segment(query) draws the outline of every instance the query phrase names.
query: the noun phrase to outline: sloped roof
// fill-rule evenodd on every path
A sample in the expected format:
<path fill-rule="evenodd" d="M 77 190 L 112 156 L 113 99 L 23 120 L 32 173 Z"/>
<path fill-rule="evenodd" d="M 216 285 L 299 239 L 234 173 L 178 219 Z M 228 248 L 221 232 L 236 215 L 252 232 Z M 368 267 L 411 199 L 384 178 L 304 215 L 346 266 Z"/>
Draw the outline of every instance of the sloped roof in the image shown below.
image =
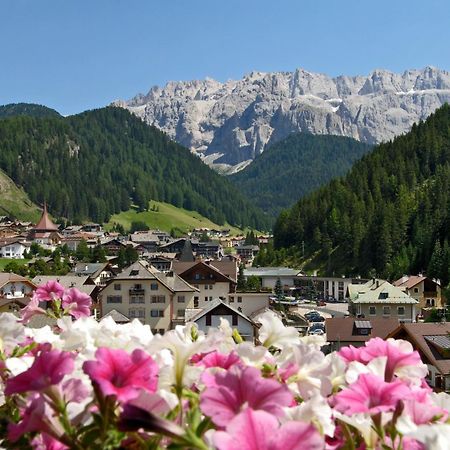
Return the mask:
<path fill-rule="evenodd" d="M 410 296 L 400 288 L 391 284 L 385 280 L 377 279 L 372 279 L 364 284 L 350 284 L 348 287 L 350 301 L 357 304 L 370 304 L 374 303 L 385 304 L 416 304 L 419 302 Z"/>
<path fill-rule="evenodd" d="M 189 273 L 194 271 L 198 268 L 208 269 L 206 270 L 214 273 L 223 280 L 234 283 L 236 283 L 236 280 L 231 278 L 227 275 L 222 272 L 213 265 L 203 261 L 199 261 L 194 263 L 179 263 L 175 260 L 173 263 L 173 270 L 177 273 L 183 278 L 189 275 Z M 180 264 L 187 264 L 184 266 Z"/>
<path fill-rule="evenodd" d="M 9 283 L 16 282 L 22 282 L 32 286 L 34 288 L 36 288 L 35 284 L 29 280 L 29 279 L 19 275 L 12 273 L 0 272 L 0 288 L 4 286 Z"/>
<path fill-rule="evenodd" d="M 196 315 L 192 316 L 189 320 L 194 322 L 198 320 L 204 316 L 208 313 L 213 311 L 216 308 L 221 305 L 225 306 L 226 308 L 240 316 L 245 320 L 253 324 L 255 323 L 248 317 L 240 311 L 226 303 L 220 299 L 214 299 L 209 303 L 207 307 L 198 312 Z"/>
<path fill-rule="evenodd" d="M 373 318 L 364 322 L 370 322 L 370 327 L 366 323 L 366 328 L 371 328 L 371 333 L 368 335 L 363 335 L 353 334 L 354 328 L 356 322 L 361 322 L 361 320 L 349 317 L 344 318 L 329 318 L 325 321 L 327 341 L 330 342 L 364 342 L 372 338 L 377 337 L 384 339 L 399 326 L 398 319 L 392 318 Z"/>
<path fill-rule="evenodd" d="M 73 287 L 86 294 L 91 295 L 97 287 L 95 284 L 84 284 L 90 280 L 90 277 L 86 276 L 73 276 L 69 275 L 63 276 L 54 276 L 56 275 L 48 276 L 39 275 L 34 277 L 32 281 L 37 285 L 44 284 L 51 280 L 55 280 L 59 282 L 63 287 L 67 288 L 71 288 Z"/>
<path fill-rule="evenodd" d="M 59 229 L 58 228 L 51 220 L 48 215 L 47 208 L 46 204 L 44 202 L 44 206 L 43 210 L 42 215 L 39 221 L 35 226 L 34 229 L 37 230 L 55 231 Z"/>
<path fill-rule="evenodd" d="M 169 274 L 165 274 L 159 271 L 153 266 L 142 260 L 138 260 L 130 266 L 124 269 L 115 279 L 116 281 L 123 280 L 157 280 L 159 281 L 172 292 L 196 292 L 198 290 L 188 283 L 175 273 Z"/>
<path fill-rule="evenodd" d="M 126 316 L 115 309 L 113 309 L 102 317 L 102 319 L 107 317 L 111 317 L 116 323 L 121 323 L 130 322 L 130 319 Z"/>
<path fill-rule="evenodd" d="M 426 279 L 427 277 L 415 275 L 411 276 L 406 276 L 399 279 L 394 282 L 393 285 L 399 287 L 403 287 L 409 289 L 413 287 Z"/>
<path fill-rule="evenodd" d="M 388 337 L 407 339 L 412 344 L 414 348 L 418 350 L 428 359 L 429 363 L 436 367 L 442 375 L 450 375 L 450 359 L 442 357 L 439 353 L 433 346 L 432 340 L 439 336 L 448 337 L 450 332 L 450 325 L 449 321 L 444 323 L 402 323 L 397 329 L 390 333 Z M 427 339 L 427 337 L 433 337 L 433 339 Z"/>

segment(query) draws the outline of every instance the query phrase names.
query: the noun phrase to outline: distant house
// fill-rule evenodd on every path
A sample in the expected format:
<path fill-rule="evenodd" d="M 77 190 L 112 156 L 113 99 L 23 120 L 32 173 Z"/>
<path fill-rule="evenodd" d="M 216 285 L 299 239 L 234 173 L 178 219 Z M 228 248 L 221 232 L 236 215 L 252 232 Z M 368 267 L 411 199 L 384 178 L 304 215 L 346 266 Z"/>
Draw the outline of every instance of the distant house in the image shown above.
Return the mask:
<path fill-rule="evenodd" d="M 298 269 L 294 269 L 285 267 L 253 267 L 244 269 L 244 275 L 246 279 L 251 276 L 255 276 L 259 278 L 261 283 L 262 288 L 274 289 L 279 278 L 282 285 L 288 288 L 294 286 L 296 277 L 301 273 Z"/>
<path fill-rule="evenodd" d="M 0 257 L 3 258 L 24 259 L 24 252 L 28 250 L 31 244 L 25 241 L 18 238 L 12 238 L 10 239 L 6 239 L 0 240 Z"/>
<path fill-rule="evenodd" d="M 196 239 L 180 238 L 164 244 L 160 245 L 159 249 L 161 252 L 165 252 L 181 254 L 185 246 L 186 241 L 189 240 L 191 245 L 192 251 L 197 257 L 205 258 L 209 258 L 220 259 L 223 255 L 223 249 L 218 241 L 201 242 Z"/>
<path fill-rule="evenodd" d="M 37 286 L 27 278 L 11 273 L 0 273 L 0 312 L 10 312 L 15 311 L 27 305 L 33 293 Z"/>
<path fill-rule="evenodd" d="M 257 245 L 249 245 L 241 244 L 237 246 L 236 247 L 236 252 L 237 254 L 243 262 L 247 263 L 252 261 L 259 251 L 259 246 Z"/>
<path fill-rule="evenodd" d="M 418 308 L 419 310 L 427 308 L 440 308 L 444 307 L 444 302 L 441 295 L 441 285 L 436 281 L 424 276 L 419 275 L 417 276 L 404 276 L 393 283 L 396 286 L 403 290 L 412 297 L 419 301 Z"/>
<path fill-rule="evenodd" d="M 87 242 L 88 247 L 95 247 L 98 243 L 97 239 L 95 235 L 91 233 L 81 232 L 77 232 L 75 233 L 67 234 L 63 237 L 61 241 L 61 245 L 66 245 L 72 251 L 76 251 L 79 244 L 83 241 Z"/>
<path fill-rule="evenodd" d="M 345 299 L 349 284 L 363 284 L 368 280 L 354 279 L 356 278 L 333 277 L 310 276 L 301 274 L 299 274 L 294 281 L 296 287 L 296 291 L 300 296 L 304 296 L 308 298 L 310 294 L 315 294 L 318 298 L 326 300 L 331 298 L 341 301 Z"/>
<path fill-rule="evenodd" d="M 111 279 L 115 277 L 115 272 L 112 268 L 111 264 L 107 262 L 105 263 L 90 263 L 78 262 L 72 269 L 70 273 L 71 275 L 75 275 L 81 277 L 89 277 L 95 285 L 103 287 Z"/>
<path fill-rule="evenodd" d="M 217 327 L 220 325 L 221 319 L 226 319 L 232 328 L 236 329 L 244 340 L 250 341 L 254 341 L 256 336 L 257 325 L 243 313 L 232 306 L 219 299 L 216 299 L 203 309 L 197 312 L 193 311 L 189 312 L 193 315 L 187 317 L 186 319 L 197 324 L 199 330 L 206 332 L 212 327 Z"/>
<path fill-rule="evenodd" d="M 214 300 L 218 298 L 223 300 L 227 299 L 229 293 L 235 292 L 236 286 L 236 280 L 229 277 L 216 268 L 213 263 L 201 261 L 192 263 L 186 263 L 174 261 L 172 266 L 174 271 L 187 282 L 197 288 L 200 291 L 194 295 L 194 308 L 205 308 Z"/>
<path fill-rule="evenodd" d="M 270 301 L 270 293 L 266 292 L 239 292 L 228 294 L 227 299 L 228 304 L 232 306 L 242 313 L 248 317 L 252 318 L 260 314 L 269 309 Z"/>
<path fill-rule="evenodd" d="M 374 318 L 395 318 L 399 321 L 404 322 L 414 322 L 416 319 L 416 308 L 418 301 L 399 288 L 384 280 L 374 278 L 363 284 L 352 284 L 348 286 L 349 313 L 355 317 L 371 319 Z"/>
<path fill-rule="evenodd" d="M 156 252 L 160 243 L 160 238 L 152 232 L 148 231 L 143 232 L 135 232 L 129 236 L 130 241 L 143 247 L 146 251 L 151 253 Z"/>
<path fill-rule="evenodd" d="M 48 215 L 47 208 L 46 204 L 44 204 L 42 215 L 39 221 L 30 231 L 27 239 L 44 247 L 54 250 L 57 246 L 61 244 L 62 236 L 59 232 L 58 226 L 54 224 L 51 220 Z"/>
<path fill-rule="evenodd" d="M 162 273 L 143 261 L 138 261 L 125 269 L 113 280 L 109 280 L 98 296 L 101 307 L 101 316 L 120 314 L 131 320 L 137 318 L 151 327 L 154 332 L 163 333 L 178 324 L 184 324 L 186 308 L 194 308 L 193 296 L 198 292 L 194 287 L 172 272 Z"/>
<path fill-rule="evenodd" d="M 450 391 L 450 323 L 403 323 L 387 336 L 396 339 L 408 340 L 419 353 L 423 362 L 428 366 L 429 372 L 426 380 L 430 386 L 439 391 L 441 390 Z"/>
<path fill-rule="evenodd" d="M 326 338 L 331 347 L 330 351 L 336 351 L 343 347 L 350 345 L 357 347 L 363 346 L 365 342 L 375 337 L 385 338 L 398 327 L 399 323 L 396 318 L 384 318 L 358 319 L 350 317 L 344 318 L 332 318 L 326 319 Z"/>

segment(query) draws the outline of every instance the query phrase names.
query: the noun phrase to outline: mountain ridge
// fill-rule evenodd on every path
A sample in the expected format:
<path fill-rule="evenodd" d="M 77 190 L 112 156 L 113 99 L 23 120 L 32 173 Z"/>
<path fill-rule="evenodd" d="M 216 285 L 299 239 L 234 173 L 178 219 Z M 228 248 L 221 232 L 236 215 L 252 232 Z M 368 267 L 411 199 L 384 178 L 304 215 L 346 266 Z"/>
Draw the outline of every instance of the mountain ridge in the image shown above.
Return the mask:
<path fill-rule="evenodd" d="M 245 161 L 252 160 L 268 146 L 280 141 L 293 132 L 307 131 L 313 134 L 331 134 L 351 137 L 366 143 L 373 144 L 391 140 L 394 136 L 408 132 L 413 123 L 424 119 L 445 103 L 450 102 L 450 72 L 429 66 L 422 69 L 407 70 L 400 74 L 380 69 L 374 70 L 367 76 L 341 76 L 333 77 L 300 69 L 290 72 L 252 72 L 239 80 L 230 80 L 223 83 L 210 78 L 183 82 L 169 82 L 163 87 L 153 86 L 147 94 L 139 94 L 128 101 L 116 101 L 115 105 L 125 107 L 142 119 L 166 132 L 169 136 L 206 160 L 210 165 L 225 164 L 233 167 Z"/>

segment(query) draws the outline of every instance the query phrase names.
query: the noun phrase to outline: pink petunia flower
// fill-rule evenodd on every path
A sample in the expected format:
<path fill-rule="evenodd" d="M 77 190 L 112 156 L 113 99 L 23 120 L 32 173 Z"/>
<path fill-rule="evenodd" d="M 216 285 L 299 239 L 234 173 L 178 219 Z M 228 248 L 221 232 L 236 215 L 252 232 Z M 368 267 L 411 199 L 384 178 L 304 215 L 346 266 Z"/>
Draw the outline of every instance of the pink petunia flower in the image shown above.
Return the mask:
<path fill-rule="evenodd" d="M 69 448 L 67 446 L 46 433 L 41 433 L 34 438 L 31 442 L 31 447 L 32 445 L 33 450 L 65 450 Z"/>
<path fill-rule="evenodd" d="M 99 348 L 96 352 L 96 361 L 88 361 L 83 364 L 83 370 L 99 387 L 104 396 L 115 395 L 119 402 L 126 402 L 137 397 L 142 390 L 150 392 L 155 392 L 157 387 L 158 366 L 154 360 L 147 354 L 143 351 L 139 349 L 134 350 L 131 355 L 123 350 L 119 349 Z"/>
<path fill-rule="evenodd" d="M 232 365 L 241 364 L 241 360 L 235 351 L 232 351 L 228 354 L 224 354 L 217 351 L 214 351 L 203 355 L 199 355 L 195 360 L 196 365 L 200 366 L 204 366 L 206 368 L 217 367 L 225 369 L 229 369 Z"/>
<path fill-rule="evenodd" d="M 62 308 L 76 319 L 90 316 L 91 310 L 92 300 L 90 296 L 82 292 L 75 288 L 69 288 L 64 294 L 62 298 Z"/>
<path fill-rule="evenodd" d="M 356 413 L 363 413 L 376 414 L 383 411 L 394 411 L 398 401 L 410 395 L 410 390 L 403 382 L 399 380 L 389 383 L 387 383 L 376 375 L 370 374 L 361 374 L 358 378 L 358 380 L 347 388 L 339 392 L 334 398 L 335 405 L 335 409 L 348 415 Z"/>
<path fill-rule="evenodd" d="M 227 424 L 226 431 L 216 431 L 213 435 L 213 440 L 215 447 L 219 450 L 316 450 L 324 449 L 324 440 L 313 425 L 294 421 L 287 422 L 280 427 L 276 418 L 272 415 L 265 411 L 255 411 L 248 407 Z"/>
<path fill-rule="evenodd" d="M 21 420 L 18 424 L 12 423 L 8 424 L 8 439 L 12 442 L 16 442 L 23 434 L 31 432 L 47 430 L 47 425 L 45 421 L 46 403 L 41 395 L 36 395 L 22 413 Z"/>
<path fill-rule="evenodd" d="M 19 321 L 25 324 L 29 323 L 29 322 L 33 316 L 40 314 L 46 314 L 45 310 L 39 307 L 39 300 L 35 293 L 28 303 L 24 308 L 23 307 L 20 311 L 21 320 Z"/>
<path fill-rule="evenodd" d="M 241 368 L 233 365 L 227 372 L 219 372 L 210 377 L 203 377 L 206 387 L 200 398 L 200 407 L 203 413 L 211 418 L 214 423 L 219 426 L 224 426 L 238 414 L 243 408 L 248 407 L 257 410 L 264 410 L 276 416 L 284 415 L 282 407 L 292 405 L 293 395 L 286 386 L 273 379 L 264 379 L 258 369 L 251 367 Z"/>
<path fill-rule="evenodd" d="M 75 355 L 67 352 L 57 350 L 41 351 L 36 357 L 32 365 L 27 371 L 23 372 L 7 381 L 5 391 L 5 395 L 10 395 L 16 393 L 21 393 L 31 391 L 40 392 L 53 385 L 57 384 L 63 379 L 65 375 L 71 373 L 74 368 L 74 361 Z"/>
<path fill-rule="evenodd" d="M 385 380 L 390 381 L 393 379 L 395 371 L 402 367 L 409 366 L 421 366 L 422 362 L 420 356 L 417 351 L 414 351 L 410 343 L 402 341 L 396 341 L 392 339 L 384 340 L 377 337 L 368 341 L 365 346 L 360 349 L 360 360 L 366 364 L 375 358 L 386 356 L 387 360 L 385 372 Z"/>
<path fill-rule="evenodd" d="M 61 284 L 54 280 L 51 280 L 44 284 L 38 287 L 35 293 L 36 298 L 41 302 L 46 301 L 52 301 L 56 299 L 61 299 L 65 291 L 65 289 Z"/>
<path fill-rule="evenodd" d="M 349 345 L 349 346 L 341 348 L 337 353 L 345 362 L 349 363 L 355 361 L 360 362 L 364 362 L 361 358 L 361 348 L 357 348 L 351 345 Z"/>

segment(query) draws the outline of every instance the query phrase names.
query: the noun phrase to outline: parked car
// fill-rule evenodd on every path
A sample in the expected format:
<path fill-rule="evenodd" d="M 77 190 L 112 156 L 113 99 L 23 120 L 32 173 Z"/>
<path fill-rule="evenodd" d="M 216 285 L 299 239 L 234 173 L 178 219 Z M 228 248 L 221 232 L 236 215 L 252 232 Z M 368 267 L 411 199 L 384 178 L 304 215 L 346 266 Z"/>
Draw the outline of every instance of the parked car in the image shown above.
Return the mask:
<path fill-rule="evenodd" d="M 313 331 L 319 329 L 325 331 L 325 324 L 320 322 L 316 323 L 314 323 L 309 327 L 309 331 Z"/>
<path fill-rule="evenodd" d="M 324 322 L 325 320 L 325 318 L 323 316 L 319 315 L 317 316 L 313 316 L 307 320 L 310 322 Z"/>
<path fill-rule="evenodd" d="M 321 335 L 325 334 L 325 331 L 321 329 L 316 329 L 308 332 L 310 333 L 308 334 L 313 335 Z"/>
<path fill-rule="evenodd" d="M 305 318 L 309 320 L 312 317 L 316 316 L 320 316 L 320 313 L 317 311 L 314 310 L 310 311 L 304 314 Z"/>

